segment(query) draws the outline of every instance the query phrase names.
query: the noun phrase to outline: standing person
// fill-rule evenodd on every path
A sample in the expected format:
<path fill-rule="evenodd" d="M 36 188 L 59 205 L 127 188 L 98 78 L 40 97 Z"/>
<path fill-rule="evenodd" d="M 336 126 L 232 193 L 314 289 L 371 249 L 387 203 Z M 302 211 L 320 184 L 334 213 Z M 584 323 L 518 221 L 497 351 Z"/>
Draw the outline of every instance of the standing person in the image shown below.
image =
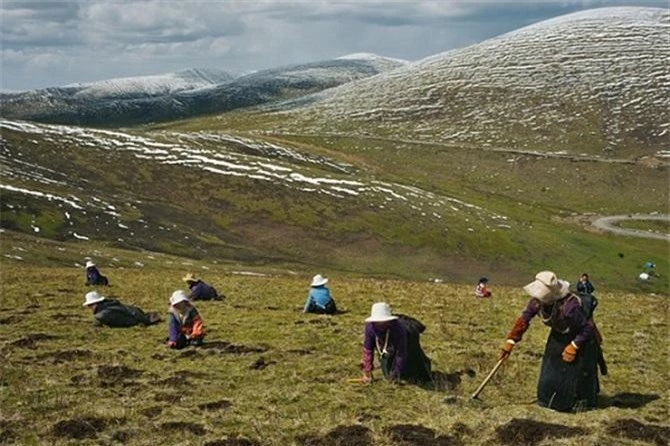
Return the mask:
<path fill-rule="evenodd" d="M 188 273 L 182 280 L 186 283 L 190 291 L 188 297 L 190 301 L 203 300 L 223 300 L 224 296 L 218 294 L 217 290 L 212 286 L 199 279 L 192 273 Z"/>
<path fill-rule="evenodd" d="M 576 285 L 576 290 L 578 293 L 591 294 L 596 290 L 589 279 L 589 275 L 587 273 L 583 273 L 580 278 Z"/>
<path fill-rule="evenodd" d="M 170 305 L 168 312 L 168 338 L 167 343 L 168 347 L 176 349 L 181 349 L 189 345 L 202 345 L 205 334 L 202 319 L 197 309 L 189 302 L 188 297 L 183 290 L 176 290 L 169 299 Z"/>
<path fill-rule="evenodd" d="M 392 315 L 390 307 L 386 302 L 379 302 L 372 305 L 371 314 L 365 321 L 364 336 L 361 367 L 363 372 L 362 383 L 372 383 L 375 351 L 379 354 L 380 366 L 384 377 L 393 381 L 406 380 L 416 382 L 427 382 L 431 380 L 431 367 L 430 360 L 425 354 L 420 346 L 419 335 L 425 330 L 425 326 L 415 319 L 408 316 L 398 316 Z"/>
<path fill-rule="evenodd" d="M 331 295 L 329 290 L 326 286 L 328 279 L 319 274 L 318 274 L 313 277 L 303 311 L 304 313 L 335 314 L 337 310 L 335 302 Z"/>
<path fill-rule="evenodd" d="M 97 291 L 91 291 L 85 295 L 85 303 L 82 305 L 89 308 L 93 312 L 96 326 L 105 325 L 111 327 L 131 327 L 137 325 L 152 325 L 160 322 L 160 316 L 154 312 L 146 313 L 138 307 L 129 305 L 125 305 L 114 299 L 108 299 L 104 296 L 100 295 Z"/>
<path fill-rule="evenodd" d="M 85 268 L 86 281 L 85 285 L 88 286 L 100 286 L 98 285 L 108 286 L 108 281 L 107 277 L 103 276 L 100 272 L 96 266 L 92 261 L 88 260 L 86 263 Z"/>
<path fill-rule="evenodd" d="M 492 293 L 488 290 L 487 286 L 488 280 L 486 277 L 481 277 L 479 280 L 478 284 L 475 289 L 475 296 L 481 298 L 486 298 L 491 297 Z"/>
<path fill-rule="evenodd" d="M 590 314 L 596 306 L 594 302 L 585 312 L 581 298 L 570 292 L 568 282 L 558 279 L 553 272 L 544 271 L 537 274 L 534 281 L 526 285 L 524 289 L 531 297 L 525 309 L 517 320 L 508 335 L 500 355 L 501 359 L 509 356 L 514 346 L 521 340 L 531 321 L 536 315 L 540 315 L 543 323 L 551 328 L 544 351 L 537 389 L 538 405 L 560 411 L 570 411 L 596 407 L 599 385 L 597 372 L 599 351 L 596 339 L 596 329 Z"/>

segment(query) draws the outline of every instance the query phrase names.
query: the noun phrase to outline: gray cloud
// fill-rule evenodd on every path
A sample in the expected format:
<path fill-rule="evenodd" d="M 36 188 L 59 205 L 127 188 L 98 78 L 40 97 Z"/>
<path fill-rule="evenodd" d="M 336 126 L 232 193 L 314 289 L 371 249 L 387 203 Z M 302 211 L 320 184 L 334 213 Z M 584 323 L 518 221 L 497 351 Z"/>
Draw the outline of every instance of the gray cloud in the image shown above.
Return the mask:
<path fill-rule="evenodd" d="M 153 74 L 195 67 L 213 67 L 237 73 L 282 65 L 328 59 L 355 52 L 372 52 L 385 56 L 415 60 L 486 39 L 541 20 L 591 7 L 624 5 L 667 7 L 667 0 L 429 0 L 398 1 L 370 0 L 297 1 L 291 0 L 51 0 L 35 1 L 3 0 L 0 6 L 2 21 L 2 88 L 13 89 L 34 88 L 126 76 Z"/>

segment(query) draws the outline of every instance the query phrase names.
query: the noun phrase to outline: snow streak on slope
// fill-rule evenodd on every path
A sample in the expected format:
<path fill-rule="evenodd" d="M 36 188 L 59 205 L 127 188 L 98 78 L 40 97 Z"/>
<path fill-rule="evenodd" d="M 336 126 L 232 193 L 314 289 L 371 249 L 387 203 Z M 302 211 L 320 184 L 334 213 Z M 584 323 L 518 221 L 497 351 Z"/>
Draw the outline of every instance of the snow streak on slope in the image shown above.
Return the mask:
<path fill-rule="evenodd" d="M 363 200 L 372 208 L 406 210 L 421 220 L 439 222 L 446 216 L 471 223 L 473 227 L 483 229 L 510 228 L 505 222 L 507 218 L 456 198 L 432 193 L 412 186 L 369 179 L 357 172 L 352 166 L 321 157 L 299 152 L 292 148 L 222 133 L 201 133 L 191 134 L 163 132 L 140 136 L 130 133 L 53 125 L 37 125 L 25 122 L 0 120 L 0 129 L 31 135 L 36 145 L 41 141 L 56 146 L 130 153 L 140 160 L 189 169 L 199 169 L 211 174 L 270 183 L 277 187 L 291 188 L 302 193 L 323 195 L 342 200 Z M 73 202 L 84 209 L 113 210 L 109 201 L 87 198 L 83 190 L 73 190 L 60 196 L 54 193 L 50 183 L 57 185 L 59 190 L 68 190 L 68 179 L 57 172 L 21 161 L 16 151 L 3 142 L 0 161 L 6 167 L 2 169 L 3 189 L 39 197 L 49 193 L 49 199 L 59 201 L 75 209 Z"/>
<path fill-rule="evenodd" d="M 301 113 L 296 128 L 310 122 L 317 133 L 341 125 L 363 132 L 373 128 L 387 135 L 413 134 L 419 138 L 490 146 L 571 148 L 572 144 L 587 143 L 600 146 L 594 150 L 621 148 L 631 140 L 652 146 L 668 142 L 667 128 L 670 121 L 670 38 L 670 11 L 656 8 L 603 8 L 572 14 L 532 25 L 473 46 L 437 55 L 384 74 L 323 92 L 312 99 L 321 101 Z"/>

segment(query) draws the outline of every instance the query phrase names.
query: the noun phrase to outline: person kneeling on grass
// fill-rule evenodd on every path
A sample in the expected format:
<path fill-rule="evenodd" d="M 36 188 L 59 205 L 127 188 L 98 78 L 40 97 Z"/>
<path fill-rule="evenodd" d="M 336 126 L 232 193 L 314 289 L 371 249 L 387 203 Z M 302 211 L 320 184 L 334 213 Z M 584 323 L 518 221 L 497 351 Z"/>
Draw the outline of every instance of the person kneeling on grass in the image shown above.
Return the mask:
<path fill-rule="evenodd" d="M 488 280 L 486 277 L 481 277 L 479 280 L 478 284 L 475 289 L 475 296 L 479 298 L 488 298 L 492 296 L 492 293 L 488 290 L 487 286 Z"/>
<path fill-rule="evenodd" d="M 331 296 L 329 289 L 325 286 L 328 281 L 328 279 L 319 274 L 318 274 L 313 277 L 307 299 L 304 306 L 303 313 L 331 314 L 329 315 L 335 314 L 337 310 L 335 302 Z"/>
<path fill-rule="evenodd" d="M 168 338 L 167 343 L 168 347 L 176 349 L 181 349 L 189 345 L 202 345 L 205 334 L 202 318 L 200 316 L 197 309 L 190 303 L 185 292 L 181 290 L 177 290 L 170 296 L 170 306 L 168 312 Z"/>
<path fill-rule="evenodd" d="M 190 301 L 201 300 L 223 300 L 225 296 L 219 294 L 215 288 L 198 278 L 192 273 L 188 273 L 182 280 L 186 283 L 190 291 L 188 297 Z"/>
<path fill-rule="evenodd" d="M 420 346 L 419 335 L 425 330 L 425 326 L 415 319 L 404 315 L 392 316 L 390 306 L 382 301 L 372 305 L 371 314 L 365 321 L 364 337 L 361 367 L 363 371 L 362 383 L 368 383 L 372 382 L 372 375 L 375 349 L 379 355 L 381 369 L 385 378 L 395 381 L 405 380 L 417 383 L 426 383 L 431 381 L 431 361 L 425 354 Z"/>
<path fill-rule="evenodd" d="M 152 325 L 161 321 L 160 316 L 154 312 L 146 313 L 138 307 L 124 304 L 114 299 L 108 299 L 104 296 L 100 295 L 97 291 L 91 291 L 85 295 L 85 302 L 83 305 L 92 310 L 95 320 L 95 325 L 99 326 L 103 325 L 111 327 L 131 327 L 137 325 Z"/>
<path fill-rule="evenodd" d="M 99 286 L 101 285 L 106 286 L 110 285 L 107 277 L 102 275 L 97 267 L 91 260 L 86 262 L 85 269 L 86 282 L 85 283 L 86 286 Z"/>

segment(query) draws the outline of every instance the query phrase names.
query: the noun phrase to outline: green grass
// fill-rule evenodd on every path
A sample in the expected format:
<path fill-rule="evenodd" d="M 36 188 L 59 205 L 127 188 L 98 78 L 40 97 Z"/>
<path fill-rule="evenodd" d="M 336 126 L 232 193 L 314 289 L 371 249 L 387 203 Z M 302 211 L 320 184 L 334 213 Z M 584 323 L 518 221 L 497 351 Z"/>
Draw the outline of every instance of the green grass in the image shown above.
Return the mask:
<path fill-rule="evenodd" d="M 301 314 L 312 271 L 295 275 L 254 268 L 269 275 L 265 277 L 244 276 L 234 273 L 249 270 L 241 265 L 224 265 L 180 259 L 154 253 L 126 252 L 98 246 L 92 255 L 113 286 L 100 289 L 103 294 L 164 314 L 170 292 L 184 286 L 180 279 L 186 271 L 194 271 L 227 295 L 225 303 L 198 303 L 211 342 L 224 341 L 240 346 L 264 348 L 264 352 L 237 354 L 168 351 L 162 343 L 167 326 L 123 329 L 93 328 L 91 313 L 83 306 L 83 269 L 72 266 L 46 267 L 5 260 L 2 265 L 2 304 L 0 385 L 0 437 L 21 444 L 71 444 L 74 440 L 56 435 L 55 424 L 84 416 L 103 420 L 94 438 L 77 441 L 77 445 L 106 443 L 122 438 L 135 445 L 172 444 L 198 445 L 224 438 L 248 438 L 264 445 L 302 444 L 302 436 L 326 436 L 334 427 L 360 425 L 368 428 L 374 445 L 395 445 L 387 429 L 400 424 L 419 425 L 461 440 L 464 445 L 501 444 L 495 430 L 518 418 L 585 428 L 585 435 L 561 440 L 549 439 L 540 444 L 637 444 L 606 433 L 607 426 L 619 420 L 633 418 L 647 424 L 667 424 L 668 402 L 667 373 L 668 299 L 643 293 L 631 294 L 601 290 L 594 276 L 600 303 L 595 317 L 605 338 L 604 350 L 610 365 L 610 375 L 600 380 L 604 397 L 624 393 L 661 396 L 637 409 L 622 409 L 610 405 L 586 414 L 558 414 L 533 405 L 540 358 L 548 330 L 536 320 L 511 358 L 484 391 L 481 404 L 467 399 L 493 365 L 504 336 L 528 299 L 519 287 L 506 287 L 491 283 L 494 299 L 474 300 L 472 286 L 358 278 L 318 271 L 330 277 L 330 287 L 339 307 L 347 312 L 333 317 Z M 363 324 L 373 302 L 387 300 L 396 312 L 415 316 L 429 327 L 421 341 L 437 372 L 450 373 L 471 369 L 477 373 L 473 379 L 465 375 L 452 390 L 432 391 L 409 385 L 393 385 L 378 379 L 369 388 L 347 383 L 346 379 L 358 376 Z M 137 371 L 135 376 L 117 381 L 104 379 L 122 366 Z M 55 336 L 23 347 L 11 343 L 39 333 Z M 260 357 L 270 365 L 260 371 L 249 368 Z M 231 404 L 227 408 L 207 409 L 203 405 L 225 401 Z M 62 253 L 76 258 L 86 251 L 81 246 Z M 444 404 L 446 396 L 457 397 L 454 403 Z"/>
<path fill-rule="evenodd" d="M 432 199 L 424 199 L 425 208 L 417 210 L 411 201 L 380 202 L 370 198 L 334 198 L 259 181 L 217 175 L 137 159 L 129 152 L 103 151 L 83 145 L 7 131 L 8 147 L 30 164 L 50 166 L 69 181 L 46 187 L 24 179 L 8 179 L 9 184 L 65 196 L 96 197 L 114 205 L 126 230 L 101 209 L 84 213 L 74 212 L 68 221 L 61 203 L 3 191 L 1 227 L 32 234 L 31 223 L 41 228 L 40 235 L 61 240 L 73 240 L 73 231 L 122 248 L 158 251 L 192 258 L 261 264 L 291 264 L 299 270 L 318 266 L 346 273 L 421 280 L 438 277 L 469 284 L 484 273 L 500 284 L 517 284 L 538 270 L 551 268 L 575 279 L 584 270 L 597 275 L 606 288 L 634 291 L 641 285 L 636 280 L 641 263 L 652 257 L 662 271 L 668 271 L 667 244 L 592 232 L 575 216 L 594 212 L 601 215 L 662 211 L 667 197 L 667 169 L 631 164 L 614 164 L 538 158 L 428 142 L 420 144 L 374 137 L 264 135 L 246 134 L 250 138 L 275 143 L 312 157 L 323 157 L 353 166 L 349 175 L 299 161 L 285 164 L 310 176 L 404 184 L 417 187 L 446 199 L 455 199 L 478 206 L 454 211 L 448 204 L 432 209 Z M 243 130 L 254 123 L 257 115 L 250 113 L 222 117 Z M 668 274 L 661 274 L 646 290 L 668 295 Z M 224 154 L 244 149 L 203 142 L 201 148 Z M 160 141 L 173 142 L 168 133 L 149 134 Z M 92 154 L 104 156 L 105 164 L 90 162 Z M 491 220 L 493 214 L 504 215 L 506 220 Z M 430 214 L 434 210 L 443 217 L 438 219 Z"/>

